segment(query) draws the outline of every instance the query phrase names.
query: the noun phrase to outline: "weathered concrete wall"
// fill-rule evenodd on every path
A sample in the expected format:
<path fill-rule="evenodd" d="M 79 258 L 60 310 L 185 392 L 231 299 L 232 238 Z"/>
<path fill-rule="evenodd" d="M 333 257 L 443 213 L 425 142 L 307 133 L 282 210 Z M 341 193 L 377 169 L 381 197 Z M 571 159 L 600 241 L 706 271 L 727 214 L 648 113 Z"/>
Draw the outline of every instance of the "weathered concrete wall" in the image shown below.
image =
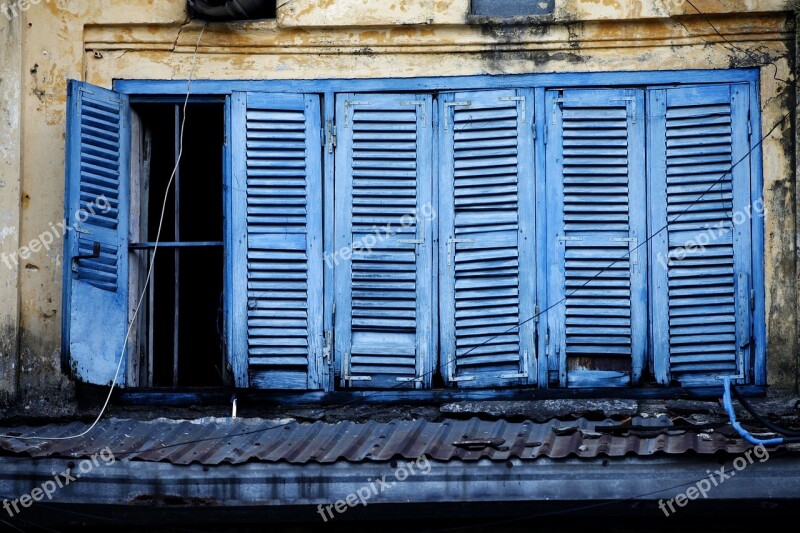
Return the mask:
<path fill-rule="evenodd" d="M 21 21 L 17 18 L 0 17 L 0 248 L 3 252 L 17 249 L 19 245 L 21 152 L 20 148 L 21 106 L 20 102 L 21 70 Z M 16 392 L 18 365 L 19 284 L 19 270 L 13 261 L 0 261 L 0 406 L 13 400 Z"/>
<path fill-rule="evenodd" d="M 784 80 L 793 80 L 793 37 L 789 0 L 695 0 L 691 3 L 709 16 L 714 28 L 684 0 L 557 0 L 552 23 L 524 25 L 467 25 L 469 0 L 278 0 L 278 21 L 208 25 L 199 48 L 196 77 L 219 79 L 425 76 L 547 72 L 577 72 L 762 66 L 763 130 L 768 131 L 794 105 L 794 91 Z M 22 71 L 22 145 L 21 182 L 12 178 L 18 171 L 0 155 L 0 168 L 5 167 L 7 187 L 0 189 L 3 224 L 19 226 L 11 241 L 3 241 L 4 251 L 33 238 L 62 218 L 66 78 L 77 78 L 108 87 L 114 78 L 185 79 L 202 23 L 187 21 L 183 0 L 42 0 L 17 19 L 17 32 L 24 28 Z M 796 182 L 794 168 L 794 136 L 788 120 L 764 143 L 764 196 L 768 207 L 766 252 L 769 383 L 780 387 L 795 388 L 798 365 L 796 285 Z M 24 401 L 46 397 L 67 403 L 72 392 L 59 371 L 61 264 L 60 247 L 31 257 L 19 271 L 20 319 L 20 392 Z M 13 296 L 18 282 L 4 271 L 0 297 Z M 21 204 L 21 214 L 7 218 L 6 205 Z M 8 120 L 8 110 L 4 115 L 0 93 L 0 122 Z M 0 42 L 9 35 L 0 28 Z M 3 60 L 0 75 L 9 68 Z"/>

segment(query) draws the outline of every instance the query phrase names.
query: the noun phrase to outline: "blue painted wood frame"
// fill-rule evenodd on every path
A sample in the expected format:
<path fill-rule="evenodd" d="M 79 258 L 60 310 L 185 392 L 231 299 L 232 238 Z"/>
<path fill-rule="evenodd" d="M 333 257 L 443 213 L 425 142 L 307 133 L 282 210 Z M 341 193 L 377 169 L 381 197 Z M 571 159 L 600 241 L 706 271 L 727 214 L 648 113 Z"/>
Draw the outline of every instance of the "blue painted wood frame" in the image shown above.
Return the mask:
<path fill-rule="evenodd" d="M 234 92 L 230 98 L 230 104 L 225 108 L 228 114 L 226 127 L 228 132 L 226 144 L 230 146 L 230 183 L 226 185 L 227 212 L 229 216 L 229 222 L 226 226 L 227 247 L 226 260 L 226 277 L 229 289 L 226 293 L 228 326 L 226 333 L 229 362 L 236 388 L 247 388 L 249 384 L 248 362 L 247 319 L 247 289 L 246 285 L 247 273 L 247 230 L 246 226 L 247 184 L 246 157 L 232 157 L 235 153 L 246 154 L 246 120 L 247 98 L 246 93 Z"/>
<path fill-rule="evenodd" d="M 747 363 L 753 367 L 753 380 L 755 385 L 767 385 L 766 356 L 767 339 L 766 332 L 765 287 L 765 215 L 752 217 L 751 240 L 752 281 L 754 293 L 753 328 L 754 344 L 751 348 L 753 360 Z M 766 207 L 763 198 L 763 172 L 762 135 L 760 84 L 756 80 L 749 83 L 750 107 L 749 123 L 751 128 L 750 142 L 751 188 L 751 198 L 753 203 L 760 202 L 761 207 Z"/>
<path fill-rule="evenodd" d="M 702 83 L 759 82 L 759 69 L 703 70 L 675 70 L 653 71 L 544 74 L 457 76 L 449 77 L 338 79 L 242 80 L 193 80 L 191 93 L 202 96 L 230 94 L 235 91 L 315 93 L 342 92 L 450 91 L 475 89 L 549 87 L 601 87 L 654 85 L 668 85 Z M 186 94 L 188 83 L 184 80 L 119 80 L 114 81 L 114 89 L 124 94 L 145 96 L 150 95 L 164 96 Z"/>
<path fill-rule="evenodd" d="M 328 258 L 334 257 L 334 249 L 336 191 L 334 185 L 336 134 L 335 99 L 334 93 L 328 91 L 322 96 L 324 137 L 323 158 L 323 252 L 325 260 L 323 264 L 323 303 L 324 315 L 323 326 L 325 334 L 321 378 L 325 391 L 334 391 L 337 371 L 333 356 L 335 338 L 334 317 L 335 310 L 334 269 L 329 263 Z"/>
<path fill-rule="evenodd" d="M 241 346 L 236 344 L 242 341 L 233 334 L 237 331 L 233 326 L 232 319 L 236 311 L 234 295 L 236 288 L 234 283 L 236 266 L 233 260 L 234 256 L 230 247 L 234 241 L 234 218 L 232 141 L 232 116 L 233 96 L 226 96 L 224 105 L 225 123 L 225 130 L 223 152 L 223 239 L 224 260 L 223 293 L 223 327 L 225 343 L 226 371 L 225 375 L 227 384 L 236 386 L 246 378 L 246 369 L 238 368 L 242 360 L 232 360 L 230 353 L 241 353 L 233 349 L 241 350 Z"/>
<path fill-rule="evenodd" d="M 535 222 L 536 226 L 535 249 L 541 251 L 547 250 L 547 212 L 546 145 L 548 132 L 545 99 L 546 90 L 540 87 L 534 90 L 535 117 L 539 117 L 534 123 L 534 153 L 535 193 L 536 197 L 535 210 Z M 537 334 L 537 364 L 538 374 L 536 381 L 540 388 L 547 388 L 550 382 L 550 371 L 558 372 L 558 362 L 552 354 L 548 354 L 549 329 L 547 320 L 548 300 L 548 278 L 546 274 L 547 254 L 540 252 L 536 254 L 537 271 L 536 286 L 537 293 L 534 324 Z"/>

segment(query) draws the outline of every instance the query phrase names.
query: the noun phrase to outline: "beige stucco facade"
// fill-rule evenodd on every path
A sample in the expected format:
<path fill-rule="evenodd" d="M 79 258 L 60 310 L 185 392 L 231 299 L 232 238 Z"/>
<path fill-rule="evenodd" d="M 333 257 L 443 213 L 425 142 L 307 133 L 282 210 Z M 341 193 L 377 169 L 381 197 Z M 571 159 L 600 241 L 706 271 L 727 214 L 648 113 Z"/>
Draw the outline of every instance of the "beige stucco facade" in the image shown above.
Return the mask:
<path fill-rule="evenodd" d="M 401 77 L 562 72 L 589 72 L 723 68 L 761 66 L 762 129 L 767 132 L 794 107 L 794 21 L 789 0 L 623 0 L 557 0 L 553 20 L 532 24 L 483 24 L 468 20 L 469 0 L 278 0 L 278 20 L 240 23 L 212 23 L 206 27 L 199 46 L 195 77 L 201 79 L 260 79 Z M 184 0 L 42 0 L 9 19 L 0 12 L 0 249 L 12 252 L 63 219 L 66 80 L 72 77 L 110 88 L 113 79 L 187 79 L 202 23 L 188 20 Z M 73 388 L 60 371 L 60 346 L 62 257 L 60 243 L 21 261 L 18 268 L 0 267 L 0 397 L 17 399 L 35 413 L 57 405 L 70 409 Z M 782 388 L 795 388 L 798 369 L 797 242 L 797 193 L 794 164 L 795 138 L 791 120 L 784 120 L 763 143 L 764 197 L 767 206 L 765 256 L 769 384 Z"/>

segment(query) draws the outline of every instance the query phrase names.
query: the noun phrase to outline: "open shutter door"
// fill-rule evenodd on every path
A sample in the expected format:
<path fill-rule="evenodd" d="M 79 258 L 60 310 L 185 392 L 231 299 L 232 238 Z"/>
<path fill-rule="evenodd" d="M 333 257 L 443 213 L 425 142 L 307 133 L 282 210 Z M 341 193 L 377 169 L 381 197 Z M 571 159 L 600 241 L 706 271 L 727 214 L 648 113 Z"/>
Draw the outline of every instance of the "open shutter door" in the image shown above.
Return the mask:
<path fill-rule="evenodd" d="M 241 364 L 241 353 L 232 353 L 231 357 L 239 361 L 234 372 L 237 386 L 265 389 L 320 389 L 322 357 L 322 226 L 320 101 L 318 96 L 253 93 L 235 93 L 232 101 L 231 122 L 233 178 L 232 189 L 233 262 L 234 310 L 232 321 L 235 335 L 246 335 L 247 365 Z M 246 264 L 246 273 L 236 271 Z"/>
<path fill-rule="evenodd" d="M 533 92 L 522 90 L 447 93 L 442 97 L 440 222 L 441 366 L 446 382 L 462 387 L 510 386 L 534 383 L 536 377 L 534 331 L 535 297 L 533 147 Z"/>
<path fill-rule="evenodd" d="M 130 106 L 126 96 L 81 82 L 70 81 L 68 86 L 65 209 L 69 231 L 65 235 L 64 262 L 64 351 L 74 379 L 93 384 L 110 384 L 114 378 L 123 349 L 128 323 L 128 268 L 127 239 L 129 206 L 128 191 L 130 168 Z M 124 386 L 124 361 L 116 384 Z"/>
<path fill-rule="evenodd" d="M 343 386 L 366 388 L 420 388 L 431 384 L 432 332 L 432 266 L 431 97 L 412 95 L 366 95 L 343 94 L 337 96 L 336 208 L 336 239 L 334 256 L 328 259 L 335 269 L 335 344 Z"/>
<path fill-rule="evenodd" d="M 549 118 L 547 170 L 548 209 L 549 293 L 551 309 L 548 313 L 549 350 L 554 350 L 559 364 L 559 381 L 562 386 L 625 386 L 640 380 L 646 347 L 647 312 L 646 299 L 646 247 L 638 248 L 646 237 L 643 92 L 633 90 L 568 90 L 547 93 L 547 107 L 552 114 Z"/>
<path fill-rule="evenodd" d="M 751 344 L 751 227 L 749 139 L 748 127 L 749 91 L 747 84 L 656 90 L 650 92 L 652 207 L 651 231 L 655 235 L 652 242 L 654 341 L 654 363 L 657 380 L 665 385 L 676 379 L 683 385 L 719 385 L 718 375 L 747 377 Z"/>

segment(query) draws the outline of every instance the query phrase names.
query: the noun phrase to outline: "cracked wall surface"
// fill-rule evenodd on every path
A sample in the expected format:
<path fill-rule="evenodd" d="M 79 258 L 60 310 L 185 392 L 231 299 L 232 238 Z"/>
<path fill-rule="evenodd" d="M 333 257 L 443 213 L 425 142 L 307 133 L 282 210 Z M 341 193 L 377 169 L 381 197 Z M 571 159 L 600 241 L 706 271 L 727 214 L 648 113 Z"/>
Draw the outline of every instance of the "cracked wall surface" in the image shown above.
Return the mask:
<path fill-rule="evenodd" d="M 793 21 L 788 0 L 558 0 L 551 21 L 522 24 L 469 24 L 469 0 L 278 0 L 278 20 L 208 24 L 199 48 L 196 77 L 202 79 L 265 79 L 403 77 L 558 72 L 583 72 L 761 67 L 762 130 L 767 131 L 794 106 L 794 51 Z M 4 252 L 29 241 L 63 218 L 66 80 L 73 77 L 109 88 L 114 79 L 187 79 L 201 23 L 187 20 L 184 0 L 43 0 L 9 22 L 0 14 L 0 239 Z M 48 401 L 60 406 L 70 403 L 73 390 L 59 370 L 62 259 L 60 243 L 48 252 L 35 254 L 11 272 L 0 264 L 0 374 L 0 394 L 18 389 L 20 402 Z M 764 198 L 767 206 L 765 256 L 769 384 L 782 388 L 795 388 L 798 371 L 796 184 L 794 165 L 795 132 L 787 120 L 764 143 Z"/>

